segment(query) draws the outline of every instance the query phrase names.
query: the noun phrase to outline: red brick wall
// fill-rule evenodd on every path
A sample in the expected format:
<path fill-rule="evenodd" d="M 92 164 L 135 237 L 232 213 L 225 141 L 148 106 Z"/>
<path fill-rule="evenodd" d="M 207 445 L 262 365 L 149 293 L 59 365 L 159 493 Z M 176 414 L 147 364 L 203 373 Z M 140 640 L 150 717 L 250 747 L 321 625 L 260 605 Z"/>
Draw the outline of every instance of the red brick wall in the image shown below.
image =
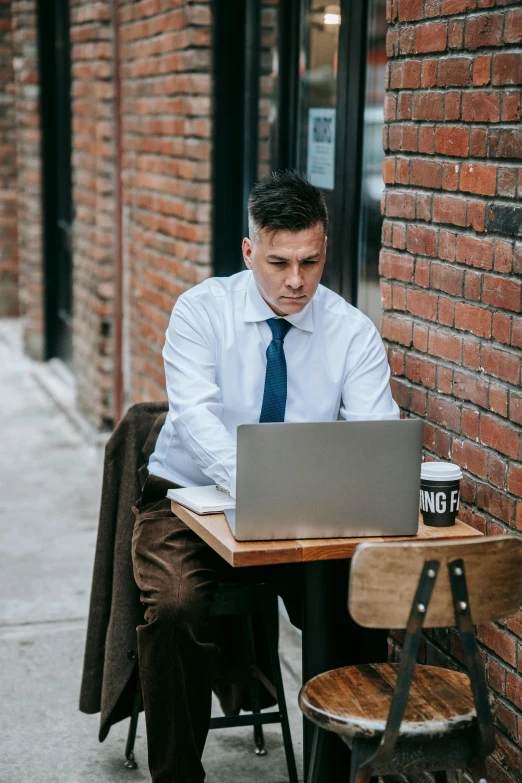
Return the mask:
<path fill-rule="evenodd" d="M 384 221 L 381 260 L 383 312 L 382 332 L 388 346 L 394 396 L 406 414 L 424 417 L 426 457 L 454 461 L 463 467 L 461 519 L 490 535 L 522 530 L 522 406 L 521 377 L 522 319 L 521 315 L 522 209 L 518 200 L 522 194 L 522 132 L 520 126 L 522 70 L 522 8 L 504 0 L 410 0 L 388 0 L 388 63 L 386 87 L 384 146 L 387 153 L 383 169 L 386 188 L 383 198 Z M 490 685 L 498 693 L 498 742 L 492 766 L 492 781 L 520 781 L 522 764 L 522 613 L 505 624 L 478 627 Z M 447 660 L 444 650 L 458 656 L 454 635 L 436 633 L 427 647 L 428 660 Z"/>
<path fill-rule="evenodd" d="M 43 358 L 43 289 L 41 191 L 40 134 L 37 47 L 36 20 L 36 0 L 13 0 L 11 7 L 12 14 L 13 36 L 16 132 L 17 202 L 20 299 L 21 314 L 24 318 L 24 346 L 28 354 L 37 359 Z"/>
<path fill-rule="evenodd" d="M 75 210 L 73 256 L 74 272 L 73 295 L 74 322 L 73 353 L 74 368 L 77 381 L 78 405 L 97 428 L 112 424 L 113 406 L 113 331 L 114 221 L 114 115 L 113 36 L 110 0 L 86 3 L 82 0 L 71 0 L 71 71 L 73 199 Z"/>
<path fill-rule="evenodd" d="M 125 303 L 126 402 L 166 398 L 162 354 L 165 331 L 172 308 L 178 295 L 210 274 L 211 200 L 211 25 L 210 3 L 187 0 L 169 3 L 128 0 L 120 0 L 122 77 L 123 85 L 123 160 Z"/>
<path fill-rule="evenodd" d="M 18 270 L 16 172 L 15 98 L 14 93 L 13 46 L 11 11 L 11 0 L 0 0 L 0 317 L 15 316 L 19 313 L 18 292 Z"/>

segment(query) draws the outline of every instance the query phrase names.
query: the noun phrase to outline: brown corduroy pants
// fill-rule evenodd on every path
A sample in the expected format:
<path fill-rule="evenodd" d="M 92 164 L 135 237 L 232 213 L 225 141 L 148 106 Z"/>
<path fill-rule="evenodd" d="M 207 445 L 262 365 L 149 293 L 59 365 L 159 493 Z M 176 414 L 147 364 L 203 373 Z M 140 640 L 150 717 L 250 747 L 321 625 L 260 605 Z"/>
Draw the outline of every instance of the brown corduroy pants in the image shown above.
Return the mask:
<path fill-rule="evenodd" d="M 136 518 L 132 544 L 134 574 L 145 609 L 145 624 L 138 627 L 139 664 L 147 731 L 149 766 L 153 783 L 202 783 L 205 775 L 201 759 L 209 727 L 214 663 L 219 651 L 209 613 L 218 584 L 224 582 L 260 583 L 270 581 L 285 601 L 292 622 L 300 626 L 301 567 L 297 564 L 233 569 L 171 511 L 171 503 L 165 496 L 168 489 L 177 485 L 151 475 L 147 479 L 141 497 L 133 508 Z"/>

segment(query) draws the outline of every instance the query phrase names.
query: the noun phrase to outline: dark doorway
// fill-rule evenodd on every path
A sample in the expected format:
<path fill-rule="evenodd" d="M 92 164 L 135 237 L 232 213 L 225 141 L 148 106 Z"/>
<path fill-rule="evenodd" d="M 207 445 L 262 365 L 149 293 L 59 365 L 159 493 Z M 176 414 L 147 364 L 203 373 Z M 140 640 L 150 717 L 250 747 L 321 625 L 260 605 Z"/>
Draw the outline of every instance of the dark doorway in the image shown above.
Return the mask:
<path fill-rule="evenodd" d="M 212 7 L 213 11 L 214 42 L 213 57 L 214 90 L 213 211 L 213 254 L 215 274 L 219 276 L 234 274 L 243 268 L 241 249 L 242 238 L 248 235 L 247 216 L 247 201 L 250 190 L 256 180 L 259 63 L 260 7 L 258 0 L 214 0 Z"/>
<path fill-rule="evenodd" d="M 38 0 L 38 30 L 41 122 L 42 138 L 42 173 L 44 282 L 45 342 L 45 360 L 56 356 L 70 365 L 72 361 L 72 237 L 71 230 L 73 214 L 71 188 L 71 130 L 69 0 Z"/>

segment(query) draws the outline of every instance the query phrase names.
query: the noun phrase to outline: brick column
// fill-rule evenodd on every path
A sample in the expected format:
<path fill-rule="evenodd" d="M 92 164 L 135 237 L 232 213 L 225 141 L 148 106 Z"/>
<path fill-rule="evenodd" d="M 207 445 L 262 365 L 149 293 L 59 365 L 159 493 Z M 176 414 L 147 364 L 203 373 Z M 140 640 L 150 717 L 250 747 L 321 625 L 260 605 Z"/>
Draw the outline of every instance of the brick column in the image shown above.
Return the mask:
<path fill-rule="evenodd" d="M 210 275 L 211 206 L 211 16 L 209 3 L 186 0 L 177 4 L 137 3 L 132 0 L 120 0 L 122 73 L 124 106 L 123 129 L 124 262 L 126 282 L 126 389 L 131 401 L 166 398 L 165 381 L 161 352 L 169 316 L 178 295 Z"/>
<path fill-rule="evenodd" d="M 387 155 L 383 168 L 385 178 L 383 244 L 380 262 L 384 311 L 382 331 L 388 346 L 394 396 L 406 415 L 425 418 L 426 458 L 452 460 L 463 468 L 461 519 L 490 535 L 522 530 L 522 408 L 521 377 L 522 319 L 521 314 L 522 208 L 517 200 L 522 194 L 520 106 L 522 77 L 522 10 L 505 0 L 389 0 L 384 144 Z M 522 765 L 522 613 L 506 624 L 478 627 L 490 685 L 498 692 L 498 742 L 488 781 L 519 782 Z M 454 662 L 459 655 L 455 636 L 433 635 L 427 647 L 428 660 Z"/>
<path fill-rule="evenodd" d="M 11 5 L 13 32 L 15 99 L 17 194 L 19 280 L 21 314 L 24 318 L 24 346 L 27 353 L 35 359 L 42 359 L 44 348 L 44 329 L 42 240 L 40 129 L 37 40 L 36 0 L 13 0 Z"/>
<path fill-rule="evenodd" d="M 11 13 L 11 0 L 0 0 L 0 217 L 0 317 L 17 316 L 19 312 L 18 291 L 17 203 L 15 109 L 12 26 Z"/>
<path fill-rule="evenodd" d="M 114 119 L 113 38 L 110 0 L 86 3 L 81 0 L 71 0 L 71 65 L 73 201 L 75 207 L 73 260 L 74 266 L 73 300 L 74 314 L 73 352 L 79 407 L 96 428 L 111 427 L 113 417 L 113 322 L 114 228 Z"/>

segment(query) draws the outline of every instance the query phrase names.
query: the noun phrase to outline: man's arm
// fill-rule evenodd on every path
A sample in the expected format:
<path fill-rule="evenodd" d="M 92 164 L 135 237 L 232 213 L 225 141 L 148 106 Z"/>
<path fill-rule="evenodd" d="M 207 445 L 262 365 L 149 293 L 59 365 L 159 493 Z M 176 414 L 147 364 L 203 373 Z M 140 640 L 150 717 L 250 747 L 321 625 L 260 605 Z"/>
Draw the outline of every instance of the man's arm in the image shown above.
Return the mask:
<path fill-rule="evenodd" d="M 372 323 L 360 338 L 363 342 L 357 357 L 352 365 L 348 365 L 343 387 L 340 414 L 347 421 L 390 419 L 400 419 L 400 410 L 392 397 L 389 384 L 390 370 L 384 346 L 377 329 Z"/>
<path fill-rule="evenodd" d="M 235 498 L 236 466 L 236 442 L 221 420 L 223 409 L 221 390 L 216 382 L 216 359 L 215 338 L 206 314 L 190 302 L 180 297 L 173 311 L 167 331 L 163 352 L 170 417 L 176 432 L 185 448 L 199 468 L 213 481 L 228 490 Z"/>

